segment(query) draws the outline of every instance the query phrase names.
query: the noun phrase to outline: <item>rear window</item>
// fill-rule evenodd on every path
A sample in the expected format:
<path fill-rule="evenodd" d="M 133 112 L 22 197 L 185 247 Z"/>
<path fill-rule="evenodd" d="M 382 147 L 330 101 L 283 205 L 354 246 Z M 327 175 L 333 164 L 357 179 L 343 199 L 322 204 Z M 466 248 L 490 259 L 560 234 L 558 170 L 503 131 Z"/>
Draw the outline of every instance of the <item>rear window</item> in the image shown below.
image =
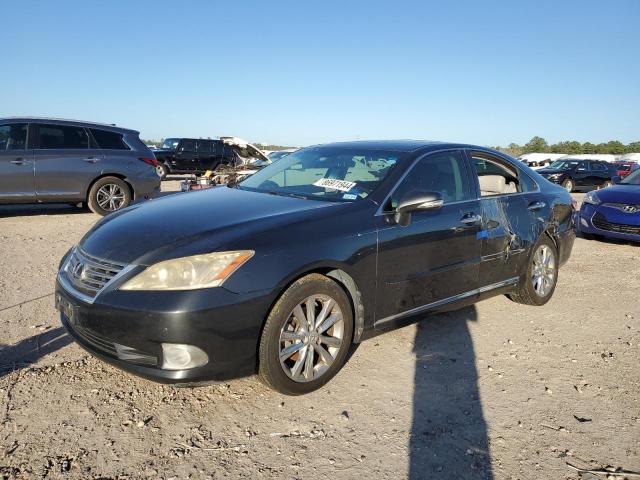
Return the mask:
<path fill-rule="evenodd" d="M 123 139 L 123 135 L 115 132 L 108 131 L 97 129 L 90 129 L 91 134 L 97 143 L 99 148 L 103 149 L 122 150 L 128 150 L 130 149 L 125 143 Z"/>
<path fill-rule="evenodd" d="M 27 129 L 27 123 L 21 123 L 19 124 L 0 125 L 0 150 L 17 150 L 26 149 Z"/>
<path fill-rule="evenodd" d="M 41 149 L 89 149 L 89 140 L 88 135 L 84 128 L 71 126 L 48 124 L 38 124 L 38 147 Z"/>

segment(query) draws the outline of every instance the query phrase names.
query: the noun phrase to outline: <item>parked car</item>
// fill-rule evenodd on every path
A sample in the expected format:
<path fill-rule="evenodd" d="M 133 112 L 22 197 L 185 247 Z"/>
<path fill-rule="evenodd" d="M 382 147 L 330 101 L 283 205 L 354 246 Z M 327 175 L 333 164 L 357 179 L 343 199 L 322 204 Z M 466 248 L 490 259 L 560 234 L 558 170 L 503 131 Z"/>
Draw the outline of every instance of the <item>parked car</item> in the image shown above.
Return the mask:
<path fill-rule="evenodd" d="M 245 141 L 234 137 L 222 137 L 218 139 L 167 138 L 160 149 L 153 151 L 158 161 L 158 175 L 163 179 L 170 173 L 180 173 L 201 174 L 209 170 L 213 171 L 220 165 L 234 166 L 255 161 L 271 162 L 259 149 Z"/>
<path fill-rule="evenodd" d="M 614 163 L 617 176 L 623 178 L 631 173 L 636 170 L 640 169 L 640 165 L 635 162 L 630 162 L 618 161 Z"/>
<path fill-rule="evenodd" d="M 549 181 L 561 185 L 568 191 L 581 190 L 585 191 L 592 190 L 596 188 L 605 188 L 613 184 L 612 178 L 616 173 L 613 165 L 604 161 L 590 160 L 564 159 L 555 161 L 546 168 L 538 169 L 537 172 Z"/>
<path fill-rule="evenodd" d="M 110 125 L 87 122 L 28 117 L 30 118 L 0 118 L 0 203 L 86 203 L 93 212 L 103 215 L 128 206 L 133 200 L 148 198 L 159 192 L 160 182 L 156 172 L 156 160 L 153 154 L 139 138 L 139 132 Z"/>
<path fill-rule="evenodd" d="M 343 366 L 351 344 L 420 319 L 429 313 L 455 309 L 495 295 L 506 294 L 515 302 L 543 306 L 553 295 L 560 267 L 569 258 L 575 236 L 574 206 L 569 192 L 550 183 L 519 162 L 494 150 L 469 145 L 416 141 L 375 141 L 330 144 L 301 149 L 266 167 L 236 185 L 165 197 L 107 217 L 63 257 L 58 274 L 55 297 L 63 325 L 74 339 L 93 354 L 128 371 L 158 381 L 185 384 L 234 378 L 258 372 L 265 383 L 285 394 L 301 394 L 320 388 Z M 96 270 L 106 272 L 96 281 L 89 281 Z"/>
<path fill-rule="evenodd" d="M 589 238 L 600 236 L 615 238 L 640 242 L 640 168 L 624 178 L 618 184 L 602 190 L 589 192 L 584 199 L 579 214 L 578 228 L 584 237 Z"/>

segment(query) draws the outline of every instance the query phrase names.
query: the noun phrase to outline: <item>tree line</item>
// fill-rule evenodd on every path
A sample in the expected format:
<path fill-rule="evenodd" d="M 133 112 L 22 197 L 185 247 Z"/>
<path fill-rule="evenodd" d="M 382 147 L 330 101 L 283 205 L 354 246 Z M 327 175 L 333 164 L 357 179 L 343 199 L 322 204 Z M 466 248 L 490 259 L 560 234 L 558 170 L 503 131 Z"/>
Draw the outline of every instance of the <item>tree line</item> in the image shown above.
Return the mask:
<path fill-rule="evenodd" d="M 543 138 L 535 135 L 530 141 L 523 145 L 512 143 L 505 147 L 494 147 L 498 150 L 506 153 L 512 156 L 517 157 L 526 153 L 552 153 L 575 154 L 610 154 L 621 155 L 627 153 L 635 153 L 640 152 L 640 141 L 632 142 L 626 145 L 619 141 L 614 140 L 604 143 L 595 144 L 590 142 L 566 141 L 562 141 L 554 144 L 550 144 Z"/>

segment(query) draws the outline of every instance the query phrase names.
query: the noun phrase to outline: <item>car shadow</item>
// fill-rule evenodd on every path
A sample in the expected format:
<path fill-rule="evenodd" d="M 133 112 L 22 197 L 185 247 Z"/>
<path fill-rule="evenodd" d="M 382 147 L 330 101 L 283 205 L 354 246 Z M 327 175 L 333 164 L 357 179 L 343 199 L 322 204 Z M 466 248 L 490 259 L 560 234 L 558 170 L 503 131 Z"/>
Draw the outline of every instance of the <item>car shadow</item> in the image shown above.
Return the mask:
<path fill-rule="evenodd" d="M 26 367 L 36 362 L 47 354 L 52 353 L 64 347 L 72 342 L 71 338 L 62 327 L 58 327 L 24 339 L 13 345 L 0 345 L 0 378 L 6 375 Z"/>
<path fill-rule="evenodd" d="M 422 320 L 417 326 L 414 351 L 416 357 L 412 428 L 410 442 L 409 479 L 414 480 L 432 478 L 463 479 L 493 479 L 487 428 L 480 401 L 474 350 L 468 324 L 477 321 L 477 311 L 474 305 L 457 311 L 430 316 Z"/>
<path fill-rule="evenodd" d="M 87 208 L 79 207 L 66 203 L 62 204 L 8 204 L 0 206 L 0 218 L 20 216 L 57 215 L 84 214 L 92 212 Z"/>

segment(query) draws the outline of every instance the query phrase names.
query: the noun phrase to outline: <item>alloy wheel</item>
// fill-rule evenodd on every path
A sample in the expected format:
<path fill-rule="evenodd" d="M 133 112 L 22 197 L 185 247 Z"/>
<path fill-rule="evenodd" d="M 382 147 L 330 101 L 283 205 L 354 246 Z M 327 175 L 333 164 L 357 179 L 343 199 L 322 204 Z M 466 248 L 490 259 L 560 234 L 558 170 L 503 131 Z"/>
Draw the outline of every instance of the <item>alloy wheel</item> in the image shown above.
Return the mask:
<path fill-rule="evenodd" d="M 533 258 L 532 275 L 531 279 L 534 290 L 539 297 L 544 297 L 550 293 L 555 281 L 555 273 L 556 267 L 555 254 L 549 246 L 545 245 L 540 245 L 536 251 Z"/>
<path fill-rule="evenodd" d="M 281 366 L 288 377 L 297 382 L 306 382 L 318 379 L 329 369 L 335 360 L 342 346 L 345 330 L 344 316 L 337 302 L 327 295 L 311 295 L 297 305 L 289 315 L 280 332 L 279 345 L 279 357 Z"/>
<path fill-rule="evenodd" d="M 566 190 L 570 192 L 573 190 L 573 184 L 571 180 L 566 180 L 564 184 Z"/>
<path fill-rule="evenodd" d="M 96 198 L 99 206 L 106 211 L 116 211 L 124 205 L 126 198 L 125 192 L 123 190 L 118 184 L 105 184 L 97 191 Z"/>

